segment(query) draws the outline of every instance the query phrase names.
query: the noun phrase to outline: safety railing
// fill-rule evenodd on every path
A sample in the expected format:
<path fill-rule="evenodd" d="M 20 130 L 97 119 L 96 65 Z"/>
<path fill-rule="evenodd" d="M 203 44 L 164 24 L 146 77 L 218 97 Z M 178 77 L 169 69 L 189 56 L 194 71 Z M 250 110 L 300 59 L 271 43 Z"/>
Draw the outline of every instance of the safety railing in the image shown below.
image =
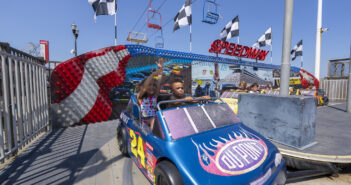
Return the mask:
<path fill-rule="evenodd" d="M 320 82 L 321 89 L 323 89 L 327 95 L 329 100 L 332 101 L 346 101 L 347 97 L 347 89 L 348 79 L 322 79 Z"/>
<path fill-rule="evenodd" d="M 29 54 L 14 48 L 9 45 L 8 43 L 4 42 L 0 42 L 0 51 L 6 52 L 12 56 L 14 56 L 29 60 L 30 61 L 35 63 L 44 65 L 46 63 L 45 60 L 39 57 L 35 57 Z"/>
<path fill-rule="evenodd" d="M 10 156 L 15 153 L 33 138 L 49 125 L 48 96 L 46 68 L 42 60 L 29 55 L 29 56 L 20 51 L 18 53 L 13 47 L 10 51 L 0 47 L 0 76 L 1 80 L 0 89 L 0 107 L 1 111 L 0 118 L 0 160 Z"/>

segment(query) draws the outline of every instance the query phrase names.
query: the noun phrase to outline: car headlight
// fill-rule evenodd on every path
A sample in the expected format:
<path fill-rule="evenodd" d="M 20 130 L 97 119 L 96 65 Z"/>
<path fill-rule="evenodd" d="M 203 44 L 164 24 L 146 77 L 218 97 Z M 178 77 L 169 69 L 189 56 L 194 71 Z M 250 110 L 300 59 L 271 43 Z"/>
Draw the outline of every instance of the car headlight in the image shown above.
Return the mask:
<path fill-rule="evenodd" d="M 280 152 L 278 152 L 277 154 L 276 152 L 275 158 L 275 162 L 274 160 L 275 166 L 275 167 L 279 166 L 281 162 L 282 158 L 282 156 Z"/>

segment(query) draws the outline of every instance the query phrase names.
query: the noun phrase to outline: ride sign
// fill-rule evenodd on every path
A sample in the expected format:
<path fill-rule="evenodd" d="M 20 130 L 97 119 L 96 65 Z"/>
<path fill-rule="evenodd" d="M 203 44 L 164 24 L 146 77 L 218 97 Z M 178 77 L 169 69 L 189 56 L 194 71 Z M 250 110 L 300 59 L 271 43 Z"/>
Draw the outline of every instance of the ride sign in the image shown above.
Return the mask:
<path fill-rule="evenodd" d="M 266 57 L 269 52 L 269 51 L 262 50 L 255 48 L 250 47 L 232 43 L 227 42 L 227 41 L 216 40 L 212 42 L 211 47 L 209 50 L 210 53 L 222 54 L 231 56 L 242 57 L 258 60 L 265 60 Z"/>

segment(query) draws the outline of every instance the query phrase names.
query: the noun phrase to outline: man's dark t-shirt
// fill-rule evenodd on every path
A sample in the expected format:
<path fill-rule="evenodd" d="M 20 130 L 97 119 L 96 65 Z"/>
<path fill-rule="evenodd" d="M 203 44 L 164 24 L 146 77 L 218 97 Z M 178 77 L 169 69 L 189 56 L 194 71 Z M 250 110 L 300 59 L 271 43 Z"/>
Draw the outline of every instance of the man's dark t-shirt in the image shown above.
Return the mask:
<path fill-rule="evenodd" d="M 189 105 L 189 102 L 183 102 L 176 104 L 172 103 L 168 103 L 167 108 L 167 109 L 172 108 L 184 106 Z M 169 100 L 176 100 L 183 99 L 187 96 L 185 94 L 180 98 L 175 97 L 177 96 L 172 95 L 170 96 Z"/>

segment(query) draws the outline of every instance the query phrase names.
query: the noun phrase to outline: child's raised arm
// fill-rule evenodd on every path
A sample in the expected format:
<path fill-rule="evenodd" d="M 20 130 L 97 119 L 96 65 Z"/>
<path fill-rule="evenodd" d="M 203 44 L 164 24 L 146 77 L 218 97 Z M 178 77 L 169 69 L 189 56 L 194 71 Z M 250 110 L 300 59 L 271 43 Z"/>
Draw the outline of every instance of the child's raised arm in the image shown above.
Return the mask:
<path fill-rule="evenodd" d="M 160 89 L 160 81 L 162 80 L 163 64 L 164 63 L 162 58 L 161 57 L 157 63 L 156 61 L 156 63 L 159 68 L 158 70 L 154 72 L 148 77 L 147 78 L 144 83 L 140 88 L 139 92 L 138 93 L 138 97 L 136 98 L 140 99 L 145 95 L 147 87 L 151 84 L 156 76 L 158 77 L 157 89 L 155 93 L 155 97 L 157 97 L 159 93 Z"/>

